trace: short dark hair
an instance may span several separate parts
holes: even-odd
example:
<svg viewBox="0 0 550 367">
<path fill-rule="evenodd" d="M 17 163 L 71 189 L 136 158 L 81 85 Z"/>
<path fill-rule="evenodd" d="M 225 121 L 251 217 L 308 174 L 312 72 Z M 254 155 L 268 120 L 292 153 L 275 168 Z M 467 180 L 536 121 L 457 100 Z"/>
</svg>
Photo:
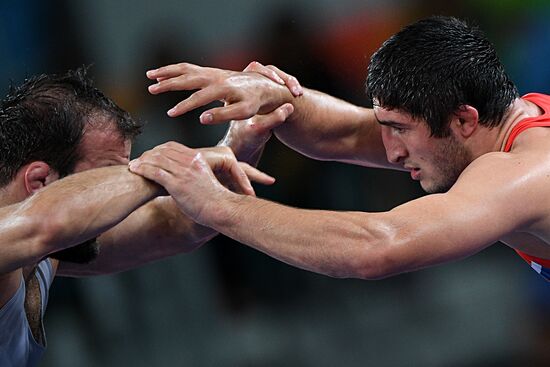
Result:
<svg viewBox="0 0 550 367">
<path fill-rule="evenodd" d="M 376 101 L 382 107 L 389 109 L 398 109 L 410 114 L 415 118 L 427 120 L 432 136 L 442 137 L 450 135 L 449 123 L 451 115 L 462 105 L 470 105 L 478 110 L 480 124 L 491 128 L 499 125 L 512 101 L 519 97 L 517 89 L 506 73 L 493 46 L 480 29 L 454 17 L 434 16 L 417 22 L 406 27 L 388 39 L 371 57 L 366 83 L 367 96 Z"/>
<path fill-rule="evenodd" d="M 1 101 L 0 110 L 0 188 L 11 182 L 20 168 L 26 164 L 38 160 L 46 162 L 63 177 L 72 172 L 79 158 L 79 145 L 86 128 L 98 123 L 112 124 L 124 139 L 132 139 L 141 132 L 141 125 L 132 119 L 128 112 L 124 111 L 98 89 L 94 87 L 93 82 L 88 76 L 88 67 L 83 67 L 63 74 L 37 75 L 26 80 L 19 86 L 11 86 L 7 96 Z"/>
</svg>

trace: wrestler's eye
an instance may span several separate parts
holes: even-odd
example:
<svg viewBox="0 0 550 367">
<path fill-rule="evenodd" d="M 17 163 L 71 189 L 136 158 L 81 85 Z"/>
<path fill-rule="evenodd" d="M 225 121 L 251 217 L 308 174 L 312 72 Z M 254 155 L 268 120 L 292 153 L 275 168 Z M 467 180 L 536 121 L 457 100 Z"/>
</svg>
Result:
<svg viewBox="0 0 550 367">
<path fill-rule="evenodd" d="M 400 134 L 405 132 L 407 130 L 403 127 L 397 126 L 392 126 L 392 128 L 395 132 Z"/>
</svg>

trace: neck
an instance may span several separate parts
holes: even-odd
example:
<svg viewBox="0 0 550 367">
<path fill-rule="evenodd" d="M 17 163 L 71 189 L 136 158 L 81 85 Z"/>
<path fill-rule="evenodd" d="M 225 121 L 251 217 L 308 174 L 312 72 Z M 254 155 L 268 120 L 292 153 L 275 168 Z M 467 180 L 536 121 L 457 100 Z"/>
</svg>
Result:
<svg viewBox="0 0 550 367">
<path fill-rule="evenodd" d="M 471 151 L 474 159 L 486 153 L 502 151 L 513 127 L 517 125 L 522 120 L 529 117 L 535 117 L 542 114 L 542 110 L 534 103 L 518 98 L 509 107 L 500 125 L 494 128 L 490 129 L 480 125 L 474 137 Z"/>
</svg>

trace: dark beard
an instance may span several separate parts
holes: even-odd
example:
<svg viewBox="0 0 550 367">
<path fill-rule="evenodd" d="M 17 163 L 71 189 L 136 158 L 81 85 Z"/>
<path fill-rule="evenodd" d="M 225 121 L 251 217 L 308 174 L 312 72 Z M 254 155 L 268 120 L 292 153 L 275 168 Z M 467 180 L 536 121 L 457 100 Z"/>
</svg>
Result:
<svg viewBox="0 0 550 367">
<path fill-rule="evenodd" d="M 58 251 L 53 253 L 48 256 L 61 261 L 80 264 L 88 264 L 95 260 L 99 254 L 100 250 L 100 246 L 95 237 L 94 238 L 75 246 Z"/>
</svg>

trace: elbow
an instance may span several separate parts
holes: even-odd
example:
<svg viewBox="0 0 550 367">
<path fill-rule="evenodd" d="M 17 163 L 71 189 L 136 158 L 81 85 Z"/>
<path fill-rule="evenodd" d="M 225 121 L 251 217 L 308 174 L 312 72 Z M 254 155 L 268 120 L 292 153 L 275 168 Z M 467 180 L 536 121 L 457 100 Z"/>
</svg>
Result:
<svg viewBox="0 0 550 367">
<path fill-rule="evenodd" d="M 25 241 L 28 245 L 28 264 L 38 262 L 51 253 L 59 249 L 59 239 L 62 227 L 55 224 L 55 221 L 48 218 L 33 218 L 33 216 L 26 216 L 21 224 L 26 228 L 26 239 Z"/>
<path fill-rule="evenodd" d="M 349 268 L 351 272 L 351 277 L 364 280 L 379 280 L 393 276 L 403 272 L 403 268 L 392 254 L 392 246 L 384 244 L 365 249 L 364 246 L 357 255 L 350 259 Z"/>
<path fill-rule="evenodd" d="M 318 272 L 333 278 L 346 279 L 377 280 L 383 279 L 391 276 L 397 274 L 394 267 L 380 250 L 375 253 L 371 251 L 365 254 L 364 247 L 359 254 L 347 255 L 337 266 L 335 263 L 327 264 L 321 268 L 313 269 L 308 269 L 313 271 Z"/>
<path fill-rule="evenodd" d="M 58 251 L 64 248 L 62 243 L 63 234 L 66 230 L 67 222 L 64 226 L 56 219 L 56 215 L 49 218 L 44 218 L 35 224 L 35 242 L 37 256 L 41 259 L 53 252 Z"/>
</svg>

